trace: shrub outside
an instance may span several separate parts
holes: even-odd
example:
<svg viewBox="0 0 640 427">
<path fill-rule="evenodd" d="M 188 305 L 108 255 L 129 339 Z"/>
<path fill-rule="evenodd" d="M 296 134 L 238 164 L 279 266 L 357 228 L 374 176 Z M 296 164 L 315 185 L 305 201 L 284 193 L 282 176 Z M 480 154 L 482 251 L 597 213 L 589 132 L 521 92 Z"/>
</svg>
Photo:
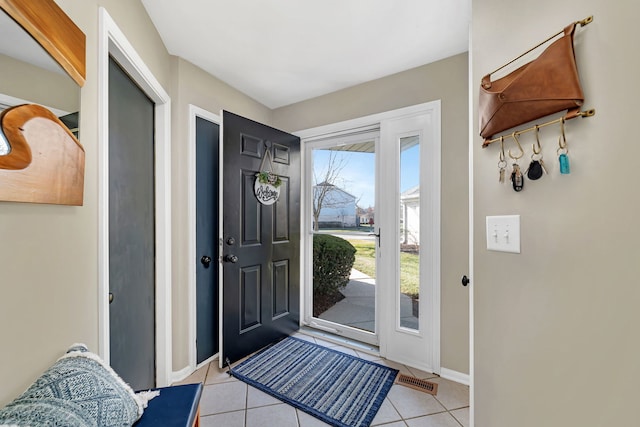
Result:
<svg viewBox="0 0 640 427">
<path fill-rule="evenodd" d="M 329 295 L 337 292 L 348 284 L 352 267 L 354 263 L 356 250 L 352 244 L 346 240 L 332 235 L 324 234 L 314 234 L 313 243 L 313 286 L 314 294 L 321 295 Z"/>
</svg>

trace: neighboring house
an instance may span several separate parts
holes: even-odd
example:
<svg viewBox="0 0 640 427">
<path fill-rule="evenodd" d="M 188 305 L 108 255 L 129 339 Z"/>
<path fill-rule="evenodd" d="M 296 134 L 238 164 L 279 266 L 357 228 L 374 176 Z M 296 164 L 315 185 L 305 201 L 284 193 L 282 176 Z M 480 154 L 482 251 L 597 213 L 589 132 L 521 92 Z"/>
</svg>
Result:
<svg viewBox="0 0 640 427">
<path fill-rule="evenodd" d="M 374 217 L 374 213 L 372 212 L 360 212 L 362 213 L 358 213 L 358 221 L 360 226 L 372 226 L 375 222 Z"/>
<path fill-rule="evenodd" d="M 415 186 L 402 193 L 400 199 L 400 207 L 402 239 L 401 243 L 405 244 L 416 245 L 420 245 L 420 190 L 419 186 Z"/>
<path fill-rule="evenodd" d="M 318 218 L 319 227 L 354 227 L 357 225 L 356 220 L 356 197 L 336 186 L 328 183 L 322 183 L 314 186 L 314 200 L 318 200 L 320 193 L 325 192 Z"/>
</svg>

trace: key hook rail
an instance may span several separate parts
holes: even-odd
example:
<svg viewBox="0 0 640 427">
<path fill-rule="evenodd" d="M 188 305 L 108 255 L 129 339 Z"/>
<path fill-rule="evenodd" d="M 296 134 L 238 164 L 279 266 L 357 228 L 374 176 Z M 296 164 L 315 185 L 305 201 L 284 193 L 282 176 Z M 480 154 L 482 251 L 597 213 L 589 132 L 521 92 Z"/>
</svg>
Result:
<svg viewBox="0 0 640 427">
<path fill-rule="evenodd" d="M 500 141 L 501 138 L 518 136 L 528 132 L 535 131 L 540 128 L 544 127 L 572 119 L 578 117 L 586 118 L 591 117 L 595 115 L 595 109 L 591 109 L 586 111 L 579 111 L 573 116 L 566 117 L 566 116 L 540 124 L 535 125 L 529 128 L 518 130 L 509 134 L 489 140 L 487 140 L 483 143 L 482 148 L 485 148 L 494 142 Z"/>
</svg>

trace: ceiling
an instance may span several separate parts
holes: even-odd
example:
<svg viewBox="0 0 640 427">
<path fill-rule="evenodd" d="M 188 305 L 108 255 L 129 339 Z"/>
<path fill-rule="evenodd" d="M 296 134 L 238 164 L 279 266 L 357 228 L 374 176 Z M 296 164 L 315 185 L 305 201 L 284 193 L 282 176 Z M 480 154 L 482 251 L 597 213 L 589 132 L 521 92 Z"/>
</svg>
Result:
<svg viewBox="0 0 640 427">
<path fill-rule="evenodd" d="M 270 108 L 277 108 L 430 63 L 468 50 L 468 35 L 471 7 L 468 0 L 192 0 L 141 0 L 170 54 L 181 57 Z"/>
</svg>

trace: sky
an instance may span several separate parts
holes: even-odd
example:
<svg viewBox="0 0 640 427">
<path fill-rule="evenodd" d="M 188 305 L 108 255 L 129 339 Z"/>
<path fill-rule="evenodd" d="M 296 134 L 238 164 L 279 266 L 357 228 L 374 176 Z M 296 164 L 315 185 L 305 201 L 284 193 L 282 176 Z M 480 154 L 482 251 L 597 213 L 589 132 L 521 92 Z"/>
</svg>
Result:
<svg viewBox="0 0 640 427">
<path fill-rule="evenodd" d="M 356 197 L 358 206 L 362 208 L 374 207 L 375 178 L 375 153 L 368 153 L 337 151 L 338 157 L 344 160 L 345 166 L 342 170 L 339 177 L 333 184 Z M 419 165 L 419 145 L 416 145 L 402 152 L 401 165 L 401 192 L 418 185 L 419 179 L 418 169 Z M 314 171 L 319 179 L 323 178 L 329 160 L 330 150 L 313 149 L 313 156 Z M 389 167 L 385 168 L 384 162 L 381 167 L 381 178 L 384 179 Z"/>
</svg>

